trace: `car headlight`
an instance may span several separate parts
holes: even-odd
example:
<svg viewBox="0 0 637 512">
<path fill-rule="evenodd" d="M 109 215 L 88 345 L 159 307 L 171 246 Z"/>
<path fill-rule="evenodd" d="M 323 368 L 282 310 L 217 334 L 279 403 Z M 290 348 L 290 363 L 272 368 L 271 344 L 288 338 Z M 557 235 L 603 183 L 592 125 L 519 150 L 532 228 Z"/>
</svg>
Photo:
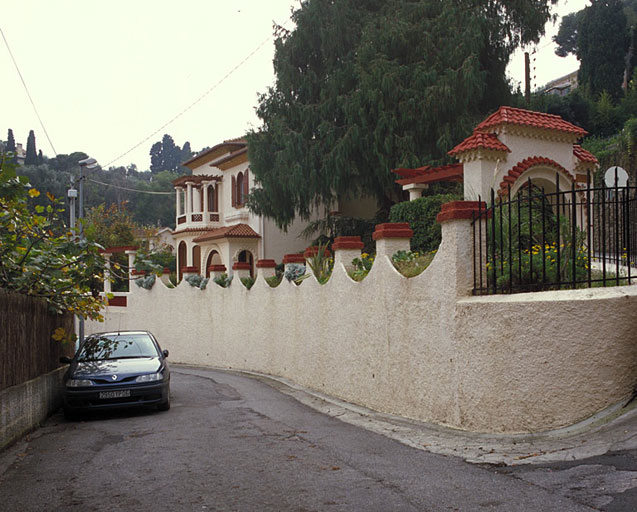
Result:
<svg viewBox="0 0 637 512">
<path fill-rule="evenodd" d="M 94 385 L 93 381 L 89 380 L 81 379 L 69 379 L 66 384 L 67 387 L 85 387 L 92 386 Z"/>
<path fill-rule="evenodd" d="M 136 378 L 136 382 L 150 382 L 163 380 L 164 376 L 162 372 L 159 372 L 151 374 L 141 375 Z"/>
</svg>

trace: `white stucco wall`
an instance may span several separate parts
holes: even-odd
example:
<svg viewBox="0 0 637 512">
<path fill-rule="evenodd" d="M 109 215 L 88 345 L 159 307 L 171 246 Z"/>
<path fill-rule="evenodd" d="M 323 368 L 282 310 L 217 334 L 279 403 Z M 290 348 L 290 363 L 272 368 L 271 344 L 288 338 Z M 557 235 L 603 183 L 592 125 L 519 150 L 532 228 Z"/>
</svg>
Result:
<svg viewBox="0 0 637 512">
<path fill-rule="evenodd" d="M 372 409 L 467 430 L 486 432 L 529 432 L 549 430 L 577 422 L 628 396 L 637 381 L 637 286 L 485 297 L 470 297 L 472 278 L 470 222 L 456 220 L 443 222 L 443 241 L 431 266 L 421 275 L 407 280 L 394 269 L 387 256 L 379 254 L 369 276 L 360 283 L 352 281 L 338 264 L 329 282 L 322 287 L 312 277 L 298 286 L 285 281 L 275 290 L 259 279 L 249 291 L 236 281 L 227 290 L 212 284 L 203 292 L 184 281 L 172 291 L 159 282 L 150 291 L 132 285 L 127 308 L 108 307 L 105 324 L 87 322 L 87 333 L 113 329 L 151 329 L 164 348 L 170 349 L 171 361 L 249 370 L 282 376 L 314 389 Z"/>
</svg>

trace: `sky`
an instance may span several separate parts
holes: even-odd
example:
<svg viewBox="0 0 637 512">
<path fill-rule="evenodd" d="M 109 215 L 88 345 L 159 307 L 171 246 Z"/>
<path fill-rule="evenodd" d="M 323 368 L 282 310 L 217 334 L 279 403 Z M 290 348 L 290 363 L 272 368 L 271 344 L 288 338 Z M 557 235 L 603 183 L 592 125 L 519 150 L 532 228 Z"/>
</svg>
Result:
<svg viewBox="0 0 637 512">
<path fill-rule="evenodd" d="M 168 132 L 180 147 L 188 140 L 195 151 L 241 135 L 260 124 L 254 110 L 259 96 L 273 83 L 273 22 L 292 29 L 291 8 L 299 6 L 299 0 L 133 0 L 111 0 L 107 2 L 76 0 L 0 0 L 0 13 L 13 12 L 13 16 L 0 18 L 0 26 L 50 139 L 50 143 L 36 115 L 4 41 L 0 37 L 0 139 L 6 140 L 7 129 L 12 128 L 16 141 L 25 147 L 29 130 L 34 129 L 37 147 L 47 156 L 81 150 L 97 159 L 104 168 L 134 163 L 140 171 L 150 167 L 149 147 Z M 537 46 L 532 62 L 533 89 L 577 69 L 579 65 L 574 57 L 563 59 L 555 56 L 551 36 L 557 32 L 559 23 L 546 26 L 547 35 Z M 521 51 L 511 61 L 508 71 L 513 81 L 523 83 L 524 61 Z M 560 16 L 587 6 L 588 0 L 560 0 L 556 11 Z"/>
</svg>

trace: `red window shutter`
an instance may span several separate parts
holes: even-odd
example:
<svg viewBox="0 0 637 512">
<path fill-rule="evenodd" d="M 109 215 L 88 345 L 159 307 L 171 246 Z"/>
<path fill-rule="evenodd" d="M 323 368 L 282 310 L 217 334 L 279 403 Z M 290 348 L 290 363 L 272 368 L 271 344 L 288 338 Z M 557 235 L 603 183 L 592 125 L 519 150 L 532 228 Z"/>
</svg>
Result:
<svg viewBox="0 0 637 512">
<path fill-rule="evenodd" d="M 245 204 L 247 200 L 247 197 L 249 193 L 249 171 L 247 168 L 244 175 L 243 188 L 243 204 Z"/>
<path fill-rule="evenodd" d="M 236 207 L 237 203 L 236 184 L 236 177 L 234 176 L 232 176 L 232 206 L 235 207 Z"/>
<path fill-rule="evenodd" d="M 214 212 L 218 212 L 219 210 L 219 197 L 218 192 L 219 188 L 219 184 L 216 184 L 214 188 Z"/>
</svg>

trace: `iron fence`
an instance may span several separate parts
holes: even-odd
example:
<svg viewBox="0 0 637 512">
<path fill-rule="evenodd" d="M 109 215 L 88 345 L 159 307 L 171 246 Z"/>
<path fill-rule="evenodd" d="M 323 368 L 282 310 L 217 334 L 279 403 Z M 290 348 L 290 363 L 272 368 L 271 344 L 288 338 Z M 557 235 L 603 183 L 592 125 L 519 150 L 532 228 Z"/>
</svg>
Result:
<svg viewBox="0 0 637 512">
<path fill-rule="evenodd" d="M 473 218 L 473 246 L 474 294 L 510 293 L 631 284 L 637 276 L 637 188 L 629 186 L 608 188 L 602 183 L 599 187 L 592 184 L 590 172 L 586 184 L 577 187 L 574 182 L 569 190 L 561 190 L 559 174 L 555 174 L 555 183 L 526 181 L 513 196 L 511 188 L 497 197 L 492 189 L 489 207 L 480 208 Z"/>
</svg>

